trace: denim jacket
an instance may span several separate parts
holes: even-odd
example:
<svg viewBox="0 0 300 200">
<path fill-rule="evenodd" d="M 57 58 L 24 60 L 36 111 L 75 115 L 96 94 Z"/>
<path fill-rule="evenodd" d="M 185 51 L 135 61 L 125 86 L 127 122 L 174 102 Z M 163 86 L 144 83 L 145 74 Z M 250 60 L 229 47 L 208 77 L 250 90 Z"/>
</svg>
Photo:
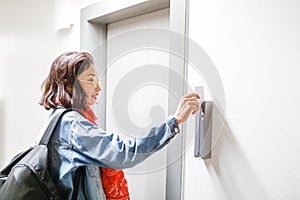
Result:
<svg viewBox="0 0 300 200">
<path fill-rule="evenodd" d="M 99 167 L 104 167 L 118 169 L 130 168 L 138 164 L 163 147 L 179 132 L 178 126 L 174 117 L 157 127 L 153 127 L 145 134 L 143 138 L 136 138 L 125 140 L 121 140 L 117 134 L 113 133 L 108 133 L 97 126 L 90 122 L 79 113 L 75 111 L 70 111 L 63 115 L 60 121 L 54 131 L 49 144 L 49 154 L 51 161 L 51 171 L 53 179 L 59 191 L 61 199 L 68 200 L 72 198 L 72 194 L 74 189 L 73 185 L 73 181 L 75 170 L 80 166 L 84 166 L 85 170 L 85 174 L 81 180 L 78 192 L 78 199 L 89 199 L 98 200 L 106 199 L 102 186 L 101 179 L 101 175 Z M 50 120 L 54 115 L 55 111 L 49 117 Z"/>
</svg>

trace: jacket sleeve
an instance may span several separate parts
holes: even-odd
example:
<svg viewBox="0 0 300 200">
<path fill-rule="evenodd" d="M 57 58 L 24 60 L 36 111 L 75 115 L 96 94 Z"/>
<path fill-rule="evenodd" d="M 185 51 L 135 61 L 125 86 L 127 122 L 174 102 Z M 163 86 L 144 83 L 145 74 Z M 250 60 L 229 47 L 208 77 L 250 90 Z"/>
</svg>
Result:
<svg viewBox="0 0 300 200">
<path fill-rule="evenodd" d="M 82 116 L 79 113 L 70 124 L 71 126 L 71 143 L 73 147 L 73 162 L 78 165 L 94 164 L 99 166 L 117 169 L 121 169 L 133 167 L 147 158 L 155 152 L 164 147 L 179 131 L 178 125 L 174 117 L 157 127 L 154 127 L 144 134 L 144 137 L 140 138 L 135 138 L 123 140 L 115 133 L 107 133 L 97 126 L 90 122 Z"/>
</svg>

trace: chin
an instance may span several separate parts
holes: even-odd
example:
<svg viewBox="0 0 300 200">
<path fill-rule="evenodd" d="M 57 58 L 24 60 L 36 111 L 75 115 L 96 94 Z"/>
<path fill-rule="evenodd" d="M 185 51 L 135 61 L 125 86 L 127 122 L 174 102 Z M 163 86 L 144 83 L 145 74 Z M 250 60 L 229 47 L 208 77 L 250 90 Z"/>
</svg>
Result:
<svg viewBox="0 0 300 200">
<path fill-rule="evenodd" d="M 88 102 L 88 105 L 93 106 L 95 103 L 96 102 Z"/>
<path fill-rule="evenodd" d="M 96 100 L 91 100 L 87 103 L 91 106 L 94 105 L 96 102 Z"/>
</svg>

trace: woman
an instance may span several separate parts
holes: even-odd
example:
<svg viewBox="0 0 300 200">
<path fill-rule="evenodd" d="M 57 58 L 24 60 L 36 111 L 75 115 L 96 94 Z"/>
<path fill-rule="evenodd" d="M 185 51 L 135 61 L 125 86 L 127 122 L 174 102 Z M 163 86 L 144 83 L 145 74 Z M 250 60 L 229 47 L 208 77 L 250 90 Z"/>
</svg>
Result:
<svg viewBox="0 0 300 200">
<path fill-rule="evenodd" d="M 130 199 L 127 186 L 127 182 L 121 169 L 132 167 L 136 165 L 166 145 L 179 131 L 178 125 L 186 120 L 191 113 L 195 114 L 199 108 L 198 100 L 200 96 L 194 93 L 185 96 L 179 105 L 176 112 L 171 119 L 164 123 L 159 127 L 155 127 L 148 131 L 144 138 L 136 138 L 129 140 L 121 140 L 115 133 L 107 133 L 98 127 L 95 121 L 97 119 L 90 106 L 95 104 L 98 95 L 101 90 L 100 81 L 97 76 L 92 57 L 89 53 L 83 52 L 69 52 L 59 56 L 52 64 L 50 72 L 43 85 L 44 89 L 40 104 L 48 110 L 55 109 L 59 107 L 72 108 L 76 110 L 67 113 L 62 117 L 60 122 L 55 130 L 50 143 L 51 173 L 59 191 L 61 199 L 71 199 L 74 191 L 74 178 L 76 170 L 79 166 L 84 166 L 84 175 L 80 182 L 80 186 L 78 190 L 78 199 L 120 199 L 125 200 Z"/>
</svg>

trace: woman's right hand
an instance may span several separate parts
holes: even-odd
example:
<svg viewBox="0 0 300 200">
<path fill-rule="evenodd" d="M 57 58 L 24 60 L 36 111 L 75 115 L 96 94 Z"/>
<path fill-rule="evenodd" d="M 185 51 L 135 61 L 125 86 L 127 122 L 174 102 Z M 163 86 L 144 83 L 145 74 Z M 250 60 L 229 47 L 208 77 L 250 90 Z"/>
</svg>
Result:
<svg viewBox="0 0 300 200">
<path fill-rule="evenodd" d="M 200 106 L 199 103 L 198 99 L 200 99 L 200 95 L 196 93 L 192 93 L 183 97 L 180 102 L 174 115 L 174 116 L 176 120 L 177 124 L 181 124 L 181 123 L 185 122 L 191 113 L 194 114 L 198 111 Z"/>
</svg>

